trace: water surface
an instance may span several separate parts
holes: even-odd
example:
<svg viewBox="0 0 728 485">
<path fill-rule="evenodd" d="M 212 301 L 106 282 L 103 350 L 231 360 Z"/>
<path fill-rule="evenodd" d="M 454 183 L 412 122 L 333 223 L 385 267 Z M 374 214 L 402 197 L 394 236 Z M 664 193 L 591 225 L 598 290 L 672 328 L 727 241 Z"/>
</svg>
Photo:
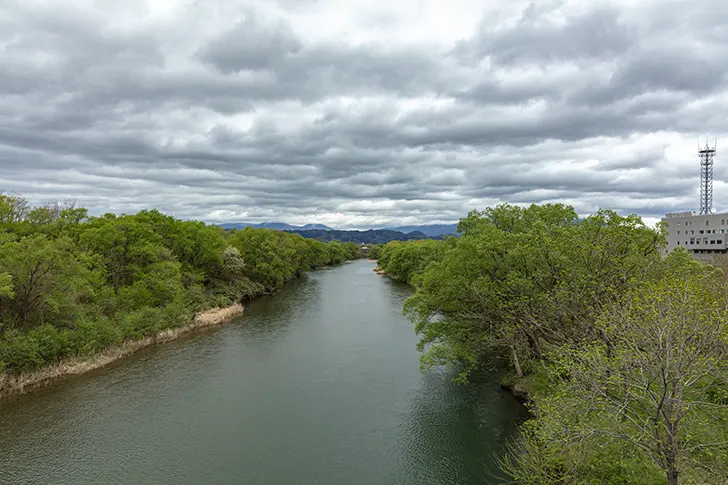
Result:
<svg viewBox="0 0 728 485">
<path fill-rule="evenodd" d="M 494 460 L 525 415 L 523 407 L 492 378 L 476 385 L 459 386 L 445 370 L 420 374 L 414 329 L 400 312 L 411 288 L 372 273 L 374 263 L 358 261 L 310 273 L 277 294 L 251 302 L 241 318 L 135 355 L 108 368 L 62 382 L 48 388 L 0 402 L 0 483 L 58 485 L 107 484 L 179 484 L 342 485 L 365 484 L 460 485 L 496 483 Z"/>
</svg>

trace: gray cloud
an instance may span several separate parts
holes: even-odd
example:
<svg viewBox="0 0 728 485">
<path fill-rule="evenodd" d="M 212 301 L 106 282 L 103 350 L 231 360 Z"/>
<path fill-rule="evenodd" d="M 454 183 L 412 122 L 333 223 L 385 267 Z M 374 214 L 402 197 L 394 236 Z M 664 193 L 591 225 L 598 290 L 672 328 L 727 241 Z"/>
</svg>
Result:
<svg viewBox="0 0 728 485">
<path fill-rule="evenodd" d="M 473 209 L 500 202 L 523 203 L 563 201 L 585 214 L 603 206 L 655 218 L 668 211 L 694 209 L 697 204 L 697 134 L 721 135 L 728 127 L 722 113 L 728 103 L 725 59 L 728 52 L 728 6 L 718 0 L 615 2 L 517 2 L 472 18 L 454 6 L 429 18 L 413 16 L 420 6 L 406 2 L 354 12 L 332 1 L 253 3 L 222 0 L 188 3 L 170 0 L 170 10 L 158 11 L 145 1 L 121 2 L 101 1 L 88 8 L 69 1 L 34 3 L 11 0 L 0 6 L 0 190 L 24 194 L 35 202 L 56 197 L 76 197 L 95 214 L 155 207 L 180 217 L 209 220 L 285 220 L 293 223 L 322 222 L 343 227 L 452 221 Z M 720 145 L 715 200 L 719 210 L 728 206 L 728 196 L 722 189 L 728 170 L 720 162 Z M 471 25 L 471 30 L 447 30 L 449 25 Z"/>
<path fill-rule="evenodd" d="M 589 10 L 567 15 L 566 19 L 556 18 L 553 14 L 564 6 L 565 2 L 535 2 L 527 5 L 516 20 L 507 26 L 493 25 L 488 18 L 484 18 L 477 34 L 474 38 L 458 43 L 453 52 L 464 59 L 489 57 L 498 65 L 547 64 L 564 61 L 575 62 L 583 62 L 598 59 L 612 59 L 625 53 L 639 40 L 637 33 L 628 23 L 621 18 L 623 13 L 617 7 L 596 5 Z"/>
<path fill-rule="evenodd" d="M 202 49 L 200 55 L 202 60 L 211 64 L 221 72 L 227 74 L 248 70 L 258 70 L 269 69 L 282 62 L 289 56 L 294 55 L 301 50 L 303 44 L 287 24 L 281 22 L 271 25 L 264 25 L 259 22 L 253 11 L 221 36 L 215 39 Z"/>
</svg>

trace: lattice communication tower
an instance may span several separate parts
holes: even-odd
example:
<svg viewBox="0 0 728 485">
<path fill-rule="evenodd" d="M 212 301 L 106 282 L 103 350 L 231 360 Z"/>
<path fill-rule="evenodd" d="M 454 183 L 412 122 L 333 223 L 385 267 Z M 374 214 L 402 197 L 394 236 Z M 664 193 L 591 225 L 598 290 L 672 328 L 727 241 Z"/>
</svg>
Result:
<svg viewBox="0 0 728 485">
<path fill-rule="evenodd" d="M 700 160 L 701 179 L 700 180 L 700 214 L 710 214 L 712 210 L 713 188 L 713 170 L 714 158 L 716 153 L 717 143 L 717 139 L 712 147 L 708 145 L 707 139 L 704 147 L 700 147 L 700 143 L 698 141 L 698 152 Z"/>
</svg>

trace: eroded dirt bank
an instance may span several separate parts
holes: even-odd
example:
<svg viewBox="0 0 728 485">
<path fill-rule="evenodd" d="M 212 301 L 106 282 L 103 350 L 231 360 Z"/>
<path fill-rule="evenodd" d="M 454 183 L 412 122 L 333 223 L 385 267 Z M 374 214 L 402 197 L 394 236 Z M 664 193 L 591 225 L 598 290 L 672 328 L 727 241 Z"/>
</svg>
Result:
<svg viewBox="0 0 728 485">
<path fill-rule="evenodd" d="M 124 358 L 144 348 L 161 343 L 172 341 L 196 329 L 220 324 L 233 318 L 243 313 L 244 308 L 242 304 L 238 303 L 228 307 L 211 309 L 197 314 L 191 323 L 183 326 L 167 329 L 144 339 L 126 341 L 122 345 L 110 348 L 100 353 L 90 357 L 67 359 L 37 371 L 18 374 L 0 374 L 0 398 L 12 395 L 24 393 L 44 386 L 68 376 L 77 375 L 97 369 Z"/>
</svg>

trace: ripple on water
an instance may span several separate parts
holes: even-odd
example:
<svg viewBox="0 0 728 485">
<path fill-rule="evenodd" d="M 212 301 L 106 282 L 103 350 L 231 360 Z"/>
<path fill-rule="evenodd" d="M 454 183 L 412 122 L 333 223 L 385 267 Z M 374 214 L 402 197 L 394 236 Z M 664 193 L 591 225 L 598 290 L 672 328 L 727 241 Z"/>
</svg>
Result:
<svg viewBox="0 0 728 485">
<path fill-rule="evenodd" d="M 475 385 L 460 386 L 452 382 L 452 374 L 439 370 L 420 375 L 415 332 L 400 310 L 411 288 L 372 273 L 373 263 L 360 261 L 311 273 L 272 296 L 251 302 L 240 320 L 143 352 L 115 365 L 0 404 L 0 483 L 29 485 L 142 484 L 163 485 L 253 483 L 257 485 L 280 484 L 405 484 L 462 485 L 494 483 L 485 472 L 494 468 L 493 455 L 501 452 L 504 440 L 511 435 L 525 410 L 490 377 Z"/>
</svg>

